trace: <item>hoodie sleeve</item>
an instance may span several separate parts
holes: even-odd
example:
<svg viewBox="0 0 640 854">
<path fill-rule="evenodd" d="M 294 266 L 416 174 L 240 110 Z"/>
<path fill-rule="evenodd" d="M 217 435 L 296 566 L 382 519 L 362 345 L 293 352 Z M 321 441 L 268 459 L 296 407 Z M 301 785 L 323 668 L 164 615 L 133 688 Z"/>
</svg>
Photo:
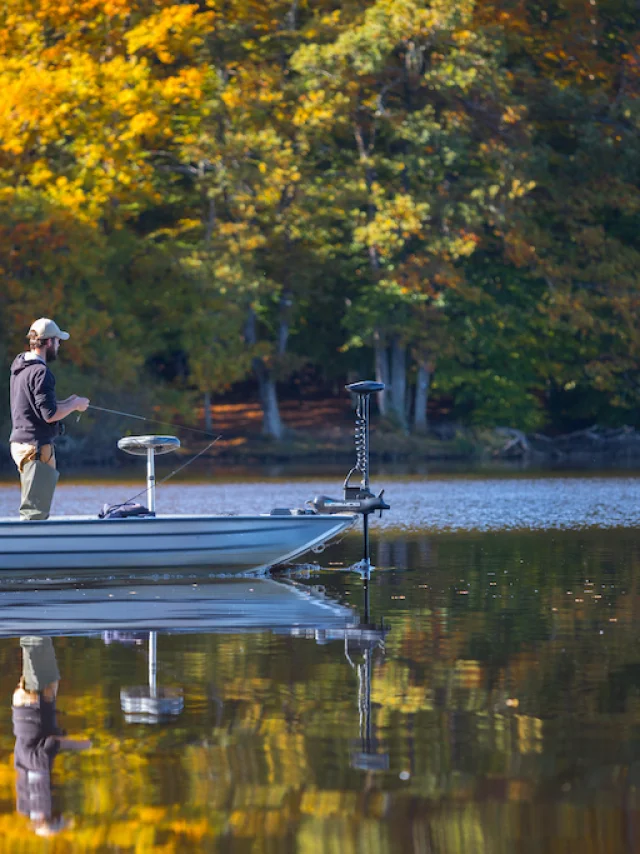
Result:
<svg viewBox="0 0 640 854">
<path fill-rule="evenodd" d="M 33 395 L 34 393 L 34 404 L 41 418 L 45 420 L 52 418 L 55 414 L 57 410 L 57 405 L 55 389 L 55 379 L 51 371 L 46 368 L 34 377 Z"/>
</svg>

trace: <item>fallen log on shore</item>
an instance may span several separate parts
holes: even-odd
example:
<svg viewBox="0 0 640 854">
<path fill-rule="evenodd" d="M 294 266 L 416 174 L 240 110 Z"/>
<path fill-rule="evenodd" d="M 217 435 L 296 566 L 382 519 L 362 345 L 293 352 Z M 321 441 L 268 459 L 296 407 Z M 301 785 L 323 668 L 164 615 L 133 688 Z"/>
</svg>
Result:
<svg viewBox="0 0 640 854">
<path fill-rule="evenodd" d="M 512 428 L 496 428 L 496 434 L 506 440 L 503 446 L 493 453 L 495 457 L 507 459 L 512 458 L 534 458 L 558 460 L 573 460 L 583 458 L 622 459 L 640 458 L 640 431 L 630 426 L 610 428 L 594 425 L 587 428 L 555 436 L 550 436 L 538 433 L 526 434 Z"/>
</svg>

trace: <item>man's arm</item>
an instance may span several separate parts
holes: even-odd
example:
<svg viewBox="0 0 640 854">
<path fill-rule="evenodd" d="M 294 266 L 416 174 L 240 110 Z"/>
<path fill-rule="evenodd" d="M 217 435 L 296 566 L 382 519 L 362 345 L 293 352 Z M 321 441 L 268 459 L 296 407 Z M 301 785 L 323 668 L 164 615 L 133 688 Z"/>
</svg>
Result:
<svg viewBox="0 0 640 854">
<path fill-rule="evenodd" d="M 70 398 L 57 402 L 56 409 L 54 414 L 43 418 L 48 423 L 53 423 L 62 420 L 74 411 L 83 412 L 88 408 L 90 402 L 88 398 L 72 395 Z"/>
<path fill-rule="evenodd" d="M 58 739 L 60 748 L 60 750 L 84 750 L 92 748 L 92 742 L 87 739 L 80 740 L 63 737 Z"/>
<path fill-rule="evenodd" d="M 43 366 L 35 378 L 34 393 L 34 401 L 41 418 L 47 423 L 51 424 L 62 420 L 74 411 L 83 412 L 88 408 L 90 399 L 73 395 L 61 401 L 56 401 L 55 388 L 55 381 L 51 372 Z"/>
</svg>

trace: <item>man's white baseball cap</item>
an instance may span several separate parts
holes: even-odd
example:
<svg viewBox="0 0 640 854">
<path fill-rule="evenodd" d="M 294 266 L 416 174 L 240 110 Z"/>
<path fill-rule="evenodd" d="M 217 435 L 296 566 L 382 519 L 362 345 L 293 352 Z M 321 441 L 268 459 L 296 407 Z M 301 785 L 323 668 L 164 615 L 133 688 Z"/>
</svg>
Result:
<svg viewBox="0 0 640 854">
<path fill-rule="evenodd" d="M 33 322 L 29 330 L 27 337 L 31 337 L 31 333 L 35 333 L 38 339 L 44 340 L 51 338 L 58 338 L 62 340 L 67 340 L 71 337 L 68 332 L 61 330 L 53 320 L 43 317 Z"/>
</svg>

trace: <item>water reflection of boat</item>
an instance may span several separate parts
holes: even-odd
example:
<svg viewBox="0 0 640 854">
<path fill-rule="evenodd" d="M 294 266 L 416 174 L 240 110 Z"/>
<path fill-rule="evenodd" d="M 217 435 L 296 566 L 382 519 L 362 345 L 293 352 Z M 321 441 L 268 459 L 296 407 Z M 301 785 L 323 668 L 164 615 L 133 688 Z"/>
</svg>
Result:
<svg viewBox="0 0 640 854">
<path fill-rule="evenodd" d="M 302 629 L 297 629 L 291 632 L 297 636 L 315 637 L 316 642 L 324 644 L 333 641 L 341 641 L 344 645 L 344 655 L 350 667 L 356 672 L 358 683 L 359 741 L 353 744 L 350 759 L 352 767 L 366 772 L 385 771 L 389 769 L 389 754 L 382 749 L 382 744 L 375 730 L 372 711 L 372 683 L 374 658 L 378 655 L 381 659 L 385 652 L 385 638 L 389 630 L 383 621 L 377 622 L 372 619 L 370 605 L 370 573 L 365 570 L 362 574 L 364 599 L 362 612 L 358 623 L 350 626 L 321 628 L 312 632 Z"/>
<path fill-rule="evenodd" d="M 140 584 L 141 579 L 70 587 L 63 582 L 7 584 L 0 587 L 0 637 L 27 634 L 54 635 L 91 634 L 112 631 L 223 632 L 271 630 L 276 631 L 329 631 L 357 625 L 358 619 L 352 609 L 334 602 L 319 592 L 288 582 L 259 577 L 249 578 L 236 577 L 226 579 L 214 578 L 202 583 L 186 579 Z"/>
</svg>

